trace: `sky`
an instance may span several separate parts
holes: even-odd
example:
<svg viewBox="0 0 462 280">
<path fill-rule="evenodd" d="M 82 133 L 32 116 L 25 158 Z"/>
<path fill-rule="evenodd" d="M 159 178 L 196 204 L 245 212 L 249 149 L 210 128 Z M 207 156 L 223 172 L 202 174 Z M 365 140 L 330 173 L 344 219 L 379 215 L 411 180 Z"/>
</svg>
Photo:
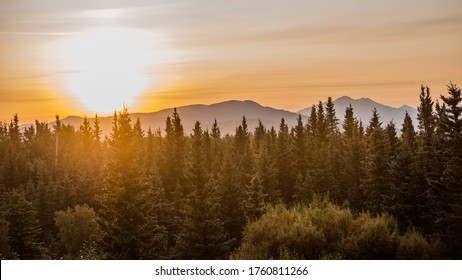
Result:
<svg viewBox="0 0 462 280">
<path fill-rule="evenodd" d="M 244 1 L 166 0 L 98 0 L 0 0 L 0 121 L 9 121 L 16 112 L 22 123 L 35 120 L 52 121 L 55 115 L 107 115 L 126 104 L 131 112 L 151 112 L 166 108 L 191 104 L 208 104 L 229 100 L 253 100 L 263 105 L 294 111 L 298 111 L 330 96 L 334 99 L 346 95 L 354 98 L 367 97 L 379 102 L 396 107 L 403 105 L 417 106 L 421 83 L 429 86 L 434 97 L 446 93 L 446 85 L 451 81 L 462 86 L 462 0 L 407 0 L 369 1 L 365 0 L 297 1 L 248 0 Z"/>
</svg>

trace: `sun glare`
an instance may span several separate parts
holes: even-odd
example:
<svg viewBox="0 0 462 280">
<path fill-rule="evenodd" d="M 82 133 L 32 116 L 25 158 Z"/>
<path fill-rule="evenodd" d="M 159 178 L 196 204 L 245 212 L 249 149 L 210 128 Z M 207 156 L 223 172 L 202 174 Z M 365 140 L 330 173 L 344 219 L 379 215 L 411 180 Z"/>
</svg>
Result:
<svg viewBox="0 0 462 280">
<path fill-rule="evenodd" d="M 67 40 L 64 49 L 61 59 L 65 69 L 64 87 L 67 92 L 71 94 L 89 111 L 101 113 L 108 113 L 121 108 L 123 104 L 132 105 L 137 97 L 149 88 L 154 81 L 147 71 L 153 61 L 148 51 L 148 46 L 142 35 L 133 30 L 117 29 L 94 29 L 82 33 L 78 33 Z"/>
</svg>

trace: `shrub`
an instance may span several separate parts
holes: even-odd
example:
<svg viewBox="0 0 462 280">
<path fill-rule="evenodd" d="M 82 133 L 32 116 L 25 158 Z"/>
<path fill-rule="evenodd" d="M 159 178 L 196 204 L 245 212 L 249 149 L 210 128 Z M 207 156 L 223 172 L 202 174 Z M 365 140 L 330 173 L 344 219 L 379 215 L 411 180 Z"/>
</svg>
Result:
<svg viewBox="0 0 462 280">
<path fill-rule="evenodd" d="M 96 241 L 101 241 L 103 234 L 97 221 L 97 216 L 93 209 L 85 205 L 82 206 L 78 205 L 72 209 L 68 207 L 66 211 L 59 211 L 55 212 L 55 223 L 59 231 L 58 235 L 71 257 L 75 257 L 81 250 L 85 249 L 84 244 L 88 245 Z"/>
<path fill-rule="evenodd" d="M 442 244 L 437 240 L 429 243 L 421 234 L 414 229 L 410 229 L 405 235 L 401 237 L 398 243 L 397 251 L 396 256 L 397 259 L 440 259 L 442 255 Z"/>
<path fill-rule="evenodd" d="M 282 205 L 270 206 L 265 214 L 258 220 L 247 224 L 244 230 L 243 242 L 239 248 L 232 253 L 231 258 L 236 259 L 392 259 L 396 258 L 405 259 L 424 259 L 433 258 L 438 255 L 441 247 L 438 242 L 429 242 L 415 230 L 409 231 L 403 235 L 399 234 L 397 222 L 393 217 L 387 214 L 383 214 L 373 217 L 368 213 L 363 213 L 354 219 L 349 209 L 343 209 L 325 199 L 316 198 L 308 205 L 299 204 L 289 209 Z"/>
</svg>

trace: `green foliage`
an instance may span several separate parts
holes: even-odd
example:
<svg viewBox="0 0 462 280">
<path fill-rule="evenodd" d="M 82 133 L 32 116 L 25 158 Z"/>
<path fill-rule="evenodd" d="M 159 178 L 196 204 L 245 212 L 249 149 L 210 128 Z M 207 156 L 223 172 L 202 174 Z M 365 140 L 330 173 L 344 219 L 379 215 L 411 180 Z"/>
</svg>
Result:
<svg viewBox="0 0 462 280">
<path fill-rule="evenodd" d="M 411 229 L 403 236 L 399 239 L 396 255 L 396 259 L 441 259 L 443 254 L 441 242 L 437 240 L 432 242 L 428 242 L 421 234 L 414 229 Z"/>
<path fill-rule="evenodd" d="M 282 118 L 280 123 L 278 135 L 276 158 L 276 170 L 277 176 L 278 190 L 281 194 L 284 201 L 291 203 L 293 198 L 294 192 L 295 179 L 294 172 L 290 164 L 290 160 L 293 156 L 292 157 L 291 143 L 291 139 L 289 136 L 289 131 L 288 126 L 283 118 Z"/>
<path fill-rule="evenodd" d="M 218 199 L 214 180 L 206 176 L 204 161 L 204 135 L 199 122 L 196 122 L 193 132 L 190 164 L 188 168 L 187 177 L 189 186 L 187 194 L 179 221 L 179 230 L 176 243 L 176 257 L 183 259 L 211 259 L 222 258 L 227 252 L 228 248 L 228 244 L 222 223 L 219 218 L 217 201 Z"/>
<path fill-rule="evenodd" d="M 230 245 L 232 249 L 238 244 L 242 236 L 242 230 L 246 222 L 244 207 L 245 191 L 238 183 L 238 179 L 236 175 L 235 168 L 236 168 L 229 154 L 225 154 L 219 176 L 217 189 L 219 218 L 223 223 L 223 227 L 226 234 L 231 241 Z"/>
<path fill-rule="evenodd" d="M 344 134 L 347 139 L 351 139 L 355 135 L 355 131 L 357 128 L 356 118 L 354 116 L 353 108 L 350 103 L 350 106 L 346 108 L 343 125 L 344 133 Z"/>
<path fill-rule="evenodd" d="M 211 181 L 205 185 L 199 186 L 193 190 L 191 194 L 186 198 L 184 210 L 181 214 L 175 250 L 175 257 L 182 259 L 223 259 L 228 253 L 229 244 L 224 231 L 223 224 L 220 220 L 217 211 L 217 205 L 214 199 L 214 186 Z"/>
<path fill-rule="evenodd" d="M 335 137 L 338 133 L 338 124 L 339 120 L 337 119 L 335 111 L 334 104 L 331 97 L 328 97 L 328 100 L 326 104 L 326 120 L 328 132 L 329 137 Z"/>
<path fill-rule="evenodd" d="M 344 257 L 347 259 L 390 259 L 394 258 L 397 243 L 399 236 L 397 224 L 395 220 L 388 215 L 381 215 L 374 218 L 368 213 L 363 213 L 353 222 L 353 232 L 342 241 L 340 247 Z"/>
<path fill-rule="evenodd" d="M 355 219 L 348 209 L 343 209 L 331 203 L 326 199 L 315 198 L 308 206 L 299 204 L 289 209 L 282 205 L 278 205 L 269 208 L 267 212 L 258 220 L 247 225 L 244 231 L 243 244 L 231 255 L 232 259 L 284 259 L 288 258 L 305 259 L 367 259 L 426 258 L 439 257 L 440 248 L 438 243 L 429 242 L 414 230 L 400 235 L 395 218 L 385 214 L 373 217 L 368 213 L 363 213 Z"/>
<path fill-rule="evenodd" d="M 245 116 L 242 118 L 242 122 L 236 129 L 236 133 L 234 137 L 233 152 L 233 156 L 236 161 L 237 182 L 240 188 L 243 188 L 250 183 L 252 167 L 253 163 L 252 161 L 252 157 L 250 141 L 250 134 L 248 130 L 247 122 Z"/>
<path fill-rule="evenodd" d="M 8 238 L 11 249 L 20 259 L 39 259 L 44 257 L 45 250 L 41 241 L 40 242 L 41 228 L 37 217 L 37 213 L 34 209 L 33 204 L 27 200 L 24 191 L 15 190 L 5 195 L 6 195 L 6 210 L 4 213 L 4 218 L 6 222 L 3 223 L 3 231 L 8 231 Z"/>
<path fill-rule="evenodd" d="M 364 161 L 364 177 L 362 178 L 360 187 L 363 191 L 366 199 L 365 203 L 366 209 L 375 214 L 379 213 L 388 207 L 386 199 L 390 194 L 390 182 L 389 166 L 391 162 L 389 142 L 387 140 L 387 135 L 385 131 L 381 126 L 379 115 L 376 109 L 374 107 L 373 115 L 367 128 L 367 138 L 366 140 L 367 154 Z"/>
<path fill-rule="evenodd" d="M 167 199 L 174 201 L 178 208 L 182 197 L 175 197 L 177 186 L 184 183 L 185 153 L 185 138 L 183 128 L 180 117 L 175 107 L 172 117 L 167 117 L 165 131 L 166 135 L 162 142 L 162 148 L 161 157 L 159 161 L 159 172 L 164 188 Z"/>
<path fill-rule="evenodd" d="M 441 139 L 444 143 L 441 150 L 446 160 L 443 169 L 441 181 L 437 183 L 439 197 L 435 197 L 434 200 L 438 206 L 436 216 L 435 226 L 437 230 L 437 236 L 449 246 L 448 251 L 450 256 L 454 258 L 462 258 L 462 166 L 462 108 L 461 104 L 462 100 L 461 89 L 451 82 L 448 86 L 448 96 L 440 96 L 444 103 L 443 108 L 445 115 L 441 122 Z"/>
<path fill-rule="evenodd" d="M 422 141 L 422 148 L 427 152 L 431 152 L 431 147 L 432 139 L 435 127 L 435 118 L 434 114 L 433 109 L 434 102 L 433 102 L 431 97 L 429 88 L 422 85 L 421 88 L 421 92 L 419 96 L 420 104 L 417 109 L 418 111 L 417 120 L 418 118 L 418 126 L 420 130 L 420 134 Z"/>
<path fill-rule="evenodd" d="M 64 245 L 70 257 L 72 258 L 76 257 L 79 252 L 84 249 L 85 244 L 90 244 L 93 242 L 97 242 L 101 241 L 103 237 L 103 233 L 97 221 L 98 218 L 94 210 L 86 205 L 82 206 L 78 205 L 73 208 L 69 208 L 65 211 L 59 211 L 55 212 L 55 222 L 58 229 L 58 235 L 61 241 Z"/>
<path fill-rule="evenodd" d="M 14 257 L 13 256 L 10 245 L 9 244 L 9 235 L 8 237 L 9 226 L 8 222 L 2 217 L 0 217 L 0 260 L 8 259 L 12 259 Z"/>
<path fill-rule="evenodd" d="M 250 184 L 246 188 L 246 198 L 244 202 L 244 207 L 247 218 L 252 220 L 261 216 L 265 211 L 265 204 L 266 206 L 265 200 L 268 194 L 266 193 L 263 187 L 263 183 L 261 177 L 258 175 L 252 178 Z"/>
<path fill-rule="evenodd" d="M 83 248 L 79 251 L 77 257 L 76 255 L 76 259 L 81 260 L 99 260 L 106 259 L 107 257 L 98 244 L 94 242 L 86 242 L 83 244 Z"/>
<path fill-rule="evenodd" d="M 105 186 L 99 199 L 101 206 L 101 225 L 105 233 L 103 241 L 103 246 L 110 258 L 123 259 L 140 259 L 161 258 L 165 252 L 166 239 L 165 228 L 158 224 L 158 206 L 162 200 L 162 193 L 159 186 L 148 177 L 143 176 L 143 169 L 139 168 L 138 163 L 140 151 L 128 112 L 126 108 L 114 116 L 113 132 L 111 136 L 109 149 L 111 161 L 108 165 L 107 176 Z"/>
<path fill-rule="evenodd" d="M 307 132 L 304 127 L 301 114 L 299 114 L 297 120 L 297 125 L 293 128 L 292 133 L 293 135 L 292 148 L 291 150 L 294 157 L 295 162 L 293 164 L 294 174 L 300 174 L 304 175 L 307 171 L 307 164 L 308 156 L 307 154 L 308 152 L 306 148 L 307 142 Z"/>
</svg>

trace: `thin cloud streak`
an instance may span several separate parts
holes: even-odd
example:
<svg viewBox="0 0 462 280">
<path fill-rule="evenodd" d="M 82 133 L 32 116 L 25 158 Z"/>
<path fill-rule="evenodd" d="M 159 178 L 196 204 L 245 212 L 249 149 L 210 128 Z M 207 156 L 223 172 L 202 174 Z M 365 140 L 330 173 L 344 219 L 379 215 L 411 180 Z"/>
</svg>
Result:
<svg viewBox="0 0 462 280">
<path fill-rule="evenodd" d="M 65 74 L 54 68 L 55 59 L 44 54 L 61 51 L 53 49 L 53 42 L 73 37 L 93 28 L 106 28 L 143 31 L 150 43 L 149 48 L 157 58 L 157 63 L 149 73 L 155 80 L 163 81 L 140 97 L 140 110 L 176 106 L 179 102 L 206 103 L 211 100 L 242 99 L 256 99 L 261 103 L 284 108 L 295 108 L 302 98 L 308 103 L 331 96 L 348 94 L 388 99 L 388 103 L 400 102 L 409 103 L 416 102 L 414 85 L 431 81 L 430 87 L 444 88 L 444 84 L 462 76 L 462 66 L 454 62 L 462 60 L 462 19 L 458 13 L 462 8 L 462 1 L 445 0 L 373 1 L 360 0 L 340 1 L 269 1 L 265 0 L 231 1 L 182 0 L 178 1 L 124 0 L 107 1 L 3 0 L 0 5 L 0 95 L 13 91 L 34 97 L 29 87 L 36 83 L 42 85 L 35 91 L 70 98 L 53 85 Z M 0 111 L 7 115 L 12 112 L 13 96 L 0 105 Z M 69 113 L 78 114 L 80 109 L 72 107 Z M 157 48 L 159 40 L 167 48 Z M 386 90 L 398 93 L 385 95 Z M 46 110 L 55 110 L 51 105 Z"/>
</svg>

